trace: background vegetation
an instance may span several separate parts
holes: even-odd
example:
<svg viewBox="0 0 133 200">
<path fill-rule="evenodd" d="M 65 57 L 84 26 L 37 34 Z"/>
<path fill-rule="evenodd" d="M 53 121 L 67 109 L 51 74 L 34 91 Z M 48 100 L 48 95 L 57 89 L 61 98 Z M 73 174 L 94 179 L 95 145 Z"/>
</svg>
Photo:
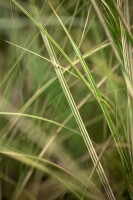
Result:
<svg viewBox="0 0 133 200">
<path fill-rule="evenodd" d="M 65 0 L 52 0 L 48 1 L 38 0 L 0 0 L 0 200 L 74 200 L 78 199 L 87 200 L 107 200 L 127 200 L 132 199 L 133 195 L 133 85 L 133 53 L 132 49 L 133 39 L 132 33 L 133 17 L 133 6 L 132 1 L 114 0 L 75 0 L 71 1 Z"/>
</svg>

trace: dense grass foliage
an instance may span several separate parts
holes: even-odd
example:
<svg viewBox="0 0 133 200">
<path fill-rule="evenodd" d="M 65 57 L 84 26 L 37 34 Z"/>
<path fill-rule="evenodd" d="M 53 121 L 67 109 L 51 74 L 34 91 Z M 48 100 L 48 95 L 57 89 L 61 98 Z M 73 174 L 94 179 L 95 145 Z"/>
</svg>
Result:
<svg viewBox="0 0 133 200">
<path fill-rule="evenodd" d="M 0 7 L 0 126 L 0 200 L 74 200 L 78 199 L 83 200 L 127 200 L 132 199 L 133 195 L 133 84 L 133 37 L 132 32 L 133 20 L 133 6 L 132 1 L 115 0 L 75 0 L 71 1 L 61 0 L 40 1 L 30 0 L 0 0 Z"/>
</svg>

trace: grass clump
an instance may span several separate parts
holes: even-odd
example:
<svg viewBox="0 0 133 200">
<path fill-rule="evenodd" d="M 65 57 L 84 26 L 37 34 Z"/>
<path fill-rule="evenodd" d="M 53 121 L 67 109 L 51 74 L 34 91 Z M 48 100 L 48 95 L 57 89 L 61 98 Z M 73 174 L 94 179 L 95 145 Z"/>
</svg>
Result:
<svg viewBox="0 0 133 200">
<path fill-rule="evenodd" d="M 14 200 L 23 199 L 45 199 L 49 200 L 66 199 L 85 199 L 107 199 L 111 200 L 120 199 L 132 199 L 133 194 L 133 153 L 132 149 L 133 143 L 132 133 L 133 127 L 133 94 L 132 45 L 133 41 L 132 30 L 132 7 L 129 0 L 124 2 L 120 0 L 114 1 L 97 0 L 81 1 L 80 0 L 71 2 L 67 1 L 23 1 L 11 0 L 0 3 L 1 23 L 0 27 L 1 43 L 0 55 L 1 59 L 1 69 L 0 94 L 1 98 L 0 111 L 0 116 L 1 120 L 0 131 L 1 138 L 0 142 L 1 164 L 0 176 L 1 180 L 1 198 Z"/>
</svg>

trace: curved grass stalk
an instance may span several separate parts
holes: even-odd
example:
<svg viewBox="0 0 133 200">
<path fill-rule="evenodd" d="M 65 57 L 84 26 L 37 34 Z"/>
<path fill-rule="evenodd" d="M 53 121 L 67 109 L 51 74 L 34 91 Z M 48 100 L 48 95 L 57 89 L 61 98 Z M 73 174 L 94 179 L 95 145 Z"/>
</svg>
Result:
<svg viewBox="0 0 133 200">
<path fill-rule="evenodd" d="M 52 175 L 53 177 L 64 185 L 71 191 L 73 192 L 78 199 L 81 199 L 80 195 L 67 183 L 55 173 L 47 167 L 37 161 L 35 157 L 24 154 L 17 152 L 15 152 L 9 148 L 5 147 L 1 147 L 0 149 L 0 153 L 8 156 L 21 162 L 33 167 L 34 168 L 35 168 L 48 174 Z M 16 197 L 13 199 L 17 199 Z"/>
<path fill-rule="evenodd" d="M 49 87 L 57 80 L 57 77 L 53 78 L 46 83 L 40 88 L 36 91 L 34 95 L 28 100 L 22 108 L 18 111 L 16 112 L 22 113 L 26 111 L 39 96 Z M 92 55 L 98 51 L 109 46 L 111 44 L 107 42 L 109 41 L 106 41 L 104 42 L 100 45 L 97 46 L 91 50 L 87 52 L 82 56 L 85 58 L 86 58 Z M 8 125 L 4 128 L 3 129 L 1 132 L 1 134 L 5 132 L 6 130 L 6 136 L 10 130 L 11 132 L 11 130 L 17 122 L 19 120 L 19 116 L 17 116 L 15 120 L 15 117 L 14 120 Z M 61 73 L 64 73 L 70 69 L 71 67 L 71 65 L 68 65 L 64 71 Z M 4 80 L 5 80 L 8 78 L 12 71 L 12 67 L 8 74 Z M 79 60 L 80 59 L 76 59 L 73 63 L 74 65 L 77 64 L 78 64 Z M 14 67 L 17 65 L 14 65 L 13 68 L 14 71 Z M 39 35 L 37 34 L 35 38 Z M 27 51 L 30 53 L 32 53 L 32 50 L 31 52 Z M 18 44 L 17 47 L 19 48 Z M 113 71 L 115 69 L 114 67 Z M 4 83 L 6 81 L 2 82 Z M 25 51 L 27 50 L 26 48 Z M 22 56 L 24 55 L 23 53 Z"/>
<path fill-rule="evenodd" d="M 60 65 L 57 66 L 56 67 L 56 63 L 51 63 L 53 62 L 49 59 L 45 57 L 40 55 L 40 54 L 34 52 L 28 49 L 23 47 L 11 42 L 4 40 L 6 42 L 9 44 L 10 44 L 25 51 L 26 52 L 30 53 L 40 58 L 42 58 L 42 59 L 47 61 L 50 62 L 50 63 L 55 65 L 55 67 L 59 68 L 57 67 L 59 67 L 65 72 L 67 72 L 74 76 L 78 78 L 77 75 L 76 75 L 70 71 L 69 70 L 70 67 L 66 68 L 65 68 Z"/>
<path fill-rule="evenodd" d="M 127 170 L 130 176 L 130 179 L 133 183 L 133 179 L 132 176 L 130 172 L 129 166 L 125 156 L 123 150 L 120 146 L 120 142 L 119 139 L 118 134 L 115 129 L 114 125 L 107 110 L 105 105 L 102 100 L 101 97 L 100 91 L 98 89 L 91 73 L 84 59 L 76 45 L 72 38 L 68 32 L 66 28 L 62 22 L 60 18 L 57 14 L 56 12 L 50 3 L 49 3 L 52 9 L 59 21 L 64 30 L 67 35 L 72 46 L 76 54 L 79 59 L 82 66 L 84 70 L 88 80 L 90 84 L 93 89 L 93 91 L 92 93 L 96 99 L 99 104 L 99 105 L 101 108 L 107 122 L 113 137 L 115 141 L 117 148 L 118 146 L 118 151 L 123 162 L 126 172 Z"/>
<path fill-rule="evenodd" d="M 67 84 L 61 71 L 60 68 L 55 68 L 55 70 L 57 74 L 59 80 L 65 95 L 67 99 L 71 109 L 77 122 L 81 132 L 86 145 L 91 156 L 92 160 L 95 166 L 98 162 L 97 171 L 102 182 L 109 199 L 115 199 L 114 195 L 108 182 L 107 178 L 100 162 L 97 161 L 99 160 L 97 156 L 97 155 L 93 146 L 90 138 L 87 132 L 85 127 L 75 103 L 69 89 Z M 67 60 L 73 67 L 83 82 L 87 85 L 89 89 L 93 94 L 95 97 L 95 93 L 99 98 L 98 94 L 99 96 L 96 86 L 95 88 L 95 83 L 90 74 L 88 74 L 88 71 L 85 66 L 85 72 L 86 72 L 90 82 L 92 85 L 90 88 L 90 86 L 87 81 L 86 81 L 82 75 L 73 64 L 69 58 L 65 53 L 53 39 L 48 33 L 47 31 L 43 29 L 42 25 L 35 20 L 17 1 L 13 0 L 12 0 L 28 17 L 32 20 L 44 35 L 43 36 L 46 47 L 52 61 L 57 62 L 58 64 L 54 51 L 49 42 L 50 41 L 53 45 L 57 47 L 57 48 Z M 80 51 L 76 51 L 77 55 L 78 56 L 80 60 L 82 65 L 84 65 L 85 64 L 79 52 Z M 94 91 L 93 93 L 92 88 L 91 88 L 92 86 Z M 101 103 L 99 100 L 98 98 L 99 103 Z"/>
<path fill-rule="evenodd" d="M 28 131 L 28 126 L 32 127 L 33 130 L 35 130 L 35 127 L 33 123 L 31 123 L 28 119 L 26 120 L 25 120 L 23 124 L 20 126 L 18 122 L 18 125 L 19 129 L 24 133 L 25 133 L 27 138 L 31 139 L 31 141 L 35 143 L 41 148 L 43 148 L 45 145 L 45 142 L 46 144 L 47 145 L 46 141 L 42 141 L 41 146 L 39 144 L 39 140 L 40 142 L 41 135 L 38 135 L 38 141 L 36 137 L 35 139 L 32 134 L 31 136 L 29 129 Z M 20 194 L 21 190 L 23 191 L 24 187 L 25 187 L 25 183 L 28 178 L 29 176 L 30 178 L 30 173 L 31 175 L 34 169 L 33 167 L 28 173 L 26 177 L 22 183 L 21 188 L 18 189 L 20 190 L 17 190 L 13 199 L 17 199 Z M 83 181 L 83 185 L 84 185 L 86 181 L 85 181 L 83 172 L 78 173 L 77 168 L 73 168 L 73 171 L 77 173 L 76 174 L 80 176 L 81 178 L 79 179 Z M 56 152 L 60 152 L 60 156 L 62 156 L 61 153 L 62 152 L 59 147 L 59 146 L 54 144 L 52 147 L 53 149 L 53 147 L 58 151 Z M 1 147 L 0 148 L 3 148 L 3 146 L 7 147 L 9 146 L 11 148 L 10 144 L 6 142 L 6 143 L 1 144 Z M 36 157 L 36 160 L 40 159 L 41 161 L 42 154 L 41 156 L 41 152 L 40 155 Z M 45 132 L 40 129 L 39 128 L 39 133 L 43 135 L 44 133 Z M 98 193 L 95 195 L 100 195 L 100 192 L 99 191 L 95 192 Z M 45 134 L 45 140 L 47 140 L 47 136 Z M 23 156 L 23 153 L 21 152 L 19 152 L 20 156 L 22 154 Z M 63 158 L 65 159 L 65 154 L 63 154 Z M 33 156 L 29 155 L 29 157 L 34 158 Z M 70 160 L 70 162 L 73 162 L 73 160 Z M 98 198 L 101 199 L 105 199 L 103 198 Z M 10 104 L 10 108 L 11 110 L 11 106 Z M 78 189 L 75 191 L 79 191 Z M 25 128 L 22 127 L 26 126 L 25 127 Z M 63 181 L 65 181 L 64 178 Z M 86 195 L 88 195 L 87 193 Z"/>
<path fill-rule="evenodd" d="M 63 125 L 55 121 L 45 118 L 34 115 L 27 114 L 21 113 L 7 112 L 1 112 L 0 110 L 0 115 L 4 115 L 15 116 L 24 117 L 28 118 L 35 119 L 47 122 L 63 128 L 69 131 L 79 135 L 80 133 L 74 130 L 73 129 Z"/>
</svg>

